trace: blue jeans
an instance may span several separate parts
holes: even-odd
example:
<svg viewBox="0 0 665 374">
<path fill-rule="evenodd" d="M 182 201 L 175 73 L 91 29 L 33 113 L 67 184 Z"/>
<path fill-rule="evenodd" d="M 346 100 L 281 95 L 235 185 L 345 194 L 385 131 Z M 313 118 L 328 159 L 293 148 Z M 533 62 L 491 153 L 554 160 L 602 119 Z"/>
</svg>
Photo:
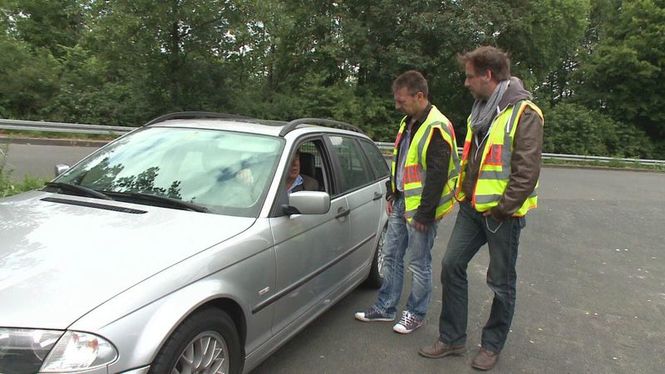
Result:
<svg viewBox="0 0 665 374">
<path fill-rule="evenodd" d="M 383 248 L 384 259 L 383 268 L 383 282 L 378 294 L 378 299 L 375 306 L 385 314 L 396 315 L 396 307 L 399 302 L 403 287 L 404 267 L 404 258 L 408 248 L 410 255 L 408 268 L 412 273 L 412 288 L 407 302 L 406 309 L 420 318 L 425 318 L 431 296 L 432 285 L 431 266 L 431 252 L 437 228 L 437 223 L 430 224 L 426 232 L 419 232 L 412 226 L 408 224 L 404 216 L 405 208 L 404 198 L 400 197 L 393 202 L 393 211 L 389 218 L 387 230 Z"/>
<path fill-rule="evenodd" d="M 467 265 L 482 246 L 488 243 L 490 260 L 486 280 L 487 284 L 494 293 L 494 297 L 489 318 L 482 331 L 481 346 L 490 351 L 499 353 L 504 346 L 511 324 L 514 312 L 516 296 L 516 262 L 521 229 L 525 226 L 525 218 L 510 218 L 500 223 L 491 217 L 485 217 L 466 202 L 462 202 L 442 264 L 441 279 L 442 283 L 443 303 L 439 324 L 440 340 L 446 344 L 455 345 L 465 344 L 466 338 L 468 303 Z"/>
</svg>

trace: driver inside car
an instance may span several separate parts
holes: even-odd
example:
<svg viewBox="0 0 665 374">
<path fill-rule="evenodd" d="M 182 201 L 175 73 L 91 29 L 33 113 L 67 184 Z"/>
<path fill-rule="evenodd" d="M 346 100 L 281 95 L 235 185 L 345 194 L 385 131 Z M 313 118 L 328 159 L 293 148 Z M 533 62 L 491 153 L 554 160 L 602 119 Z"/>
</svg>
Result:
<svg viewBox="0 0 665 374">
<path fill-rule="evenodd" d="M 305 174 L 301 174 L 301 160 L 305 158 L 311 158 L 310 162 L 313 162 L 313 155 L 308 153 L 302 153 L 298 150 L 292 161 L 291 166 L 288 172 L 286 179 L 287 192 L 290 193 L 306 190 L 311 191 L 319 191 L 319 184 L 317 180 Z"/>
</svg>

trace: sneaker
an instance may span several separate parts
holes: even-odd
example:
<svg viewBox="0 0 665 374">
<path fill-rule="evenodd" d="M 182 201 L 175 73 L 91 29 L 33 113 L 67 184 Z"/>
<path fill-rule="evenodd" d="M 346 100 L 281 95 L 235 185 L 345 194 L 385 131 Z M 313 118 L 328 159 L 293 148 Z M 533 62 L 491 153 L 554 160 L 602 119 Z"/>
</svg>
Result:
<svg viewBox="0 0 665 374">
<path fill-rule="evenodd" d="M 407 334 L 412 332 L 423 325 L 424 323 L 423 319 L 420 318 L 408 311 L 403 311 L 402 316 L 400 320 L 393 328 L 394 331 L 401 334 Z"/>
<path fill-rule="evenodd" d="M 381 311 L 375 306 L 371 306 L 370 308 L 365 311 L 361 312 L 356 312 L 354 317 L 358 320 L 366 322 L 379 321 L 394 321 L 395 317 L 396 316 L 385 313 Z"/>
</svg>

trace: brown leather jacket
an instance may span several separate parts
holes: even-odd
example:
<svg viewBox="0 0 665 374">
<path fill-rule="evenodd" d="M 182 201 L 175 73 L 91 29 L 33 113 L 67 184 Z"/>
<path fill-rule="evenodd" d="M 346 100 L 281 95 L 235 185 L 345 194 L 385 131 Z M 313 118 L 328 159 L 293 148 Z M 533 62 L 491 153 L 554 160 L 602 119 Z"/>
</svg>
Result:
<svg viewBox="0 0 665 374">
<path fill-rule="evenodd" d="M 539 115 L 528 107 L 522 114 L 519 119 L 515 135 L 513 149 L 511 157 L 511 170 L 508 185 L 499 202 L 490 212 L 493 217 L 499 220 L 504 220 L 512 216 L 522 205 L 535 188 L 540 173 L 543 138 L 543 122 Z M 484 151 L 476 153 L 475 141 L 472 141 L 466 171 L 466 176 L 462 183 L 462 190 L 467 197 L 472 196 L 478 178 L 481 156 Z M 517 78 L 513 77 L 499 105 L 501 110 L 520 101 L 531 97 L 530 93 L 523 88 L 521 81 Z M 479 141 L 483 139 L 484 134 L 474 134 L 474 138 L 480 136 Z M 483 143 L 479 145 L 484 148 L 487 143 Z"/>
</svg>

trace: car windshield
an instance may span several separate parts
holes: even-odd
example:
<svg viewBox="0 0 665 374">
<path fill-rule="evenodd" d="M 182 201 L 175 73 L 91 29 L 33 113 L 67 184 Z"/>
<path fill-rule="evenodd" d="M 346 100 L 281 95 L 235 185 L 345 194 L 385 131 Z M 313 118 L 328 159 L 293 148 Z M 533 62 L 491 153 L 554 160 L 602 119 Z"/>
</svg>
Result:
<svg viewBox="0 0 665 374">
<path fill-rule="evenodd" d="M 63 184 L 68 183 L 101 192 L 116 200 L 177 208 L 179 200 L 213 213 L 251 217 L 258 214 L 275 171 L 284 143 L 281 138 L 261 135 L 217 130 L 183 128 L 149 127 L 126 136 L 96 152 L 55 180 Z M 146 198 L 157 196 L 165 199 Z M 180 208 L 188 206 L 180 203 Z"/>
</svg>

